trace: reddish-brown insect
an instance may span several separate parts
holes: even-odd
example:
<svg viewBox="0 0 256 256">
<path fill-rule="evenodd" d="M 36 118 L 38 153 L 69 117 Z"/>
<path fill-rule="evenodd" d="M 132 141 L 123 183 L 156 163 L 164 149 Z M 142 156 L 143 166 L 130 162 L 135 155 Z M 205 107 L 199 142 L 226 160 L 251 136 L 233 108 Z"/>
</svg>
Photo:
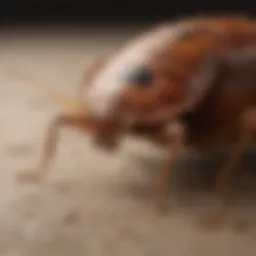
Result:
<svg viewBox="0 0 256 256">
<path fill-rule="evenodd" d="M 185 19 L 158 27 L 133 41 L 111 57 L 97 61 L 87 70 L 79 95 L 79 101 L 73 101 L 49 87 L 41 86 L 65 111 L 55 119 L 49 131 L 42 157 L 36 171 L 22 176 L 28 180 L 39 180 L 48 167 L 51 158 L 55 150 L 56 140 L 58 129 L 63 126 L 78 127 L 83 130 L 91 133 L 96 143 L 107 149 L 114 149 L 124 134 L 129 134 L 135 136 L 142 136 L 165 147 L 170 153 L 162 167 L 159 171 L 155 186 L 158 204 L 163 203 L 166 189 L 173 165 L 180 156 L 185 146 L 191 146 L 199 150 L 211 149 L 225 145 L 233 145 L 230 158 L 220 171 L 220 178 L 218 184 L 223 189 L 227 187 L 231 170 L 236 166 L 248 144 L 252 141 L 256 126 L 256 24 L 254 19 L 241 16 L 224 16 L 218 17 Z"/>
</svg>

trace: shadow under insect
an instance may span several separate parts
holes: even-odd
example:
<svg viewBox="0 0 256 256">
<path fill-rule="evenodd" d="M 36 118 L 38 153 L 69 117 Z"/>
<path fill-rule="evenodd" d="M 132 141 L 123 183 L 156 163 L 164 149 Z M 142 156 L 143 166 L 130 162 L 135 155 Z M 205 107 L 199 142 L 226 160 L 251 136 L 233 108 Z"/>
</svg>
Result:
<svg viewBox="0 0 256 256">
<path fill-rule="evenodd" d="M 204 207 L 211 204 L 212 200 L 217 196 L 216 191 L 216 180 L 218 171 L 228 157 L 228 151 L 223 150 L 208 154 L 200 154 L 184 155 L 176 164 L 173 169 L 172 176 L 169 183 L 168 196 L 168 201 L 174 200 L 185 206 L 185 205 L 198 204 Z M 237 204 L 242 203 L 251 205 L 256 203 L 256 177 L 255 167 L 256 161 L 256 151 L 251 148 L 246 151 L 240 164 L 235 169 L 231 176 L 230 184 L 232 188 L 228 191 L 234 195 L 232 203 Z M 144 179 L 143 183 L 139 182 L 140 183 L 129 182 L 122 188 L 124 189 L 135 197 L 143 199 L 152 195 L 152 184 L 155 180 L 156 171 L 161 164 L 161 159 L 130 155 L 130 162 L 143 172 Z M 131 167 L 126 166 L 126 170 Z"/>
</svg>

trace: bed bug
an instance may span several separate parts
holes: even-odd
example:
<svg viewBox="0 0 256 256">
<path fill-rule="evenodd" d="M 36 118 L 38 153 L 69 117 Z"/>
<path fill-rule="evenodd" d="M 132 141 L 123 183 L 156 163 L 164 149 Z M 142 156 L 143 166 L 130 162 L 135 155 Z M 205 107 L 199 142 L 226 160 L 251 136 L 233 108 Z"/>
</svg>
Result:
<svg viewBox="0 0 256 256">
<path fill-rule="evenodd" d="M 28 181 L 40 180 L 49 168 L 50 161 L 54 155 L 59 127 L 67 126 L 77 128 L 90 133 L 95 143 L 107 150 L 116 149 L 124 135 L 140 136 L 164 147 L 168 151 L 168 156 L 162 167 L 158 172 L 155 185 L 155 192 L 157 207 L 164 206 L 166 201 L 166 192 L 174 165 L 186 147 L 192 147 L 200 151 L 217 148 L 226 145 L 232 145 L 230 155 L 218 174 L 217 185 L 222 195 L 226 195 L 231 172 L 241 159 L 243 153 L 249 144 L 253 142 L 256 124 L 256 26 L 254 18 L 237 15 L 185 18 L 160 25 L 133 40 L 111 56 L 97 60 L 86 70 L 79 92 L 79 98 L 74 100 L 44 84 L 40 85 L 54 101 L 58 103 L 63 111 L 53 122 L 50 127 L 41 158 L 36 171 L 22 174 L 22 179 Z M 31 76 L 17 71 L 16 75 L 29 79 L 35 83 L 40 83 Z"/>
</svg>

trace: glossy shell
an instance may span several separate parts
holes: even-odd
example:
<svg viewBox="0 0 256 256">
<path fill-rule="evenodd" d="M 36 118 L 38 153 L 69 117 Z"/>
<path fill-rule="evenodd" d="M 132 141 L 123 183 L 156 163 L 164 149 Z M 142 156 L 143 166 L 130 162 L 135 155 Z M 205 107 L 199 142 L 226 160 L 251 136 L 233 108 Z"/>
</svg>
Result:
<svg viewBox="0 0 256 256">
<path fill-rule="evenodd" d="M 254 20 L 244 17 L 215 17 L 211 18 L 202 18 L 186 19 L 157 27 L 132 41 L 110 58 L 104 68 L 99 71 L 91 83 L 89 89 L 86 93 L 84 101 L 92 116 L 99 120 L 105 121 L 121 101 L 126 92 L 126 100 L 128 112 L 123 113 L 123 116 L 133 115 L 141 122 L 149 125 L 158 123 L 165 124 L 188 113 L 197 111 L 214 88 L 219 86 L 217 82 L 227 65 L 231 68 L 236 66 L 239 70 L 243 69 L 242 65 L 246 65 L 252 72 L 247 73 L 247 78 L 252 80 L 254 75 L 256 28 Z M 130 78 L 138 76 L 138 71 L 144 68 L 149 68 L 157 79 L 153 88 L 137 87 L 131 83 Z M 242 91 L 246 82 L 242 79 L 238 80 L 237 86 L 234 82 L 234 77 L 232 74 L 219 82 L 223 89 L 221 93 L 228 92 L 227 88 L 239 87 Z M 214 108 L 214 102 L 212 102 L 211 108 Z M 254 102 L 248 102 L 249 106 Z M 224 93 L 221 97 L 225 99 Z"/>
<path fill-rule="evenodd" d="M 163 49 L 171 44 L 174 44 L 177 38 L 187 27 L 181 26 L 166 25 L 151 31 L 140 37 L 135 39 L 110 58 L 105 68 L 99 72 L 90 85 L 90 89 L 86 92 L 85 99 L 86 105 L 89 107 L 92 114 L 100 118 L 106 116 L 116 104 L 120 94 L 126 87 L 130 85 L 129 80 L 129 75 L 132 74 L 142 67 L 147 66 L 157 55 Z"/>
</svg>

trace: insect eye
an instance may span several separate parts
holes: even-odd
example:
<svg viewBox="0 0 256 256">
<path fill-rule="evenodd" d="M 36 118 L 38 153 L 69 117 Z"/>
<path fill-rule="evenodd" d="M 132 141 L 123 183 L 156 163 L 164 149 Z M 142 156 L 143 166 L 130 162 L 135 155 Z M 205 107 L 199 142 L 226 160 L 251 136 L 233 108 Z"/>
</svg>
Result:
<svg viewBox="0 0 256 256">
<path fill-rule="evenodd" d="M 154 75 L 152 71 L 146 67 L 140 67 L 135 69 L 129 76 L 128 79 L 127 79 L 129 83 L 133 83 L 142 87 L 148 87 L 153 85 L 154 79 Z"/>
</svg>

